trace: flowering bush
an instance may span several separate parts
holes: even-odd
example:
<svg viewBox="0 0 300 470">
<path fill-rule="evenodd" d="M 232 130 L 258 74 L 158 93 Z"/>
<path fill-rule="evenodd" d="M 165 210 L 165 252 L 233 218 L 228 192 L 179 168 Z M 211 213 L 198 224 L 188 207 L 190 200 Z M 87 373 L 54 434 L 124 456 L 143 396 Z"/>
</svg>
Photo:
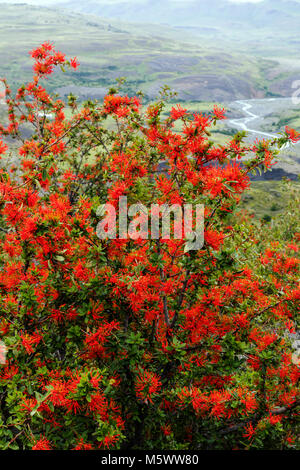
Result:
<svg viewBox="0 0 300 470">
<path fill-rule="evenodd" d="M 245 144 L 243 132 L 238 134 L 224 146 L 215 146 L 209 130 L 224 116 L 224 110 L 215 107 L 210 115 L 194 114 L 178 105 L 165 115 L 165 96 L 144 109 L 139 99 L 120 95 L 118 89 L 112 89 L 102 103 L 89 101 L 79 106 L 74 96 L 70 96 L 68 105 L 47 93 L 42 83 L 58 66 L 78 67 L 76 59 L 68 60 L 48 42 L 30 53 L 35 61 L 33 81 L 18 90 L 15 98 L 5 82 L 9 124 L 1 126 L 0 219 L 0 338 L 7 349 L 6 363 L 0 366 L 0 449 L 208 449 L 287 448 L 295 446 L 295 418 L 299 373 L 289 334 L 295 331 L 296 315 L 299 311 L 299 260 L 296 255 L 299 245 L 295 210 L 273 231 L 257 226 L 235 210 L 242 194 L 249 186 L 249 174 L 259 168 L 269 169 L 279 148 L 300 136 L 289 128 L 279 139 Z M 98 205 L 109 201 L 118 211 L 118 198 L 126 195 L 129 203 L 205 204 L 205 243 L 200 250 L 186 252 L 184 239 L 99 239 L 96 233 Z M 9 154 L 17 155 L 14 165 L 7 165 Z"/>
</svg>

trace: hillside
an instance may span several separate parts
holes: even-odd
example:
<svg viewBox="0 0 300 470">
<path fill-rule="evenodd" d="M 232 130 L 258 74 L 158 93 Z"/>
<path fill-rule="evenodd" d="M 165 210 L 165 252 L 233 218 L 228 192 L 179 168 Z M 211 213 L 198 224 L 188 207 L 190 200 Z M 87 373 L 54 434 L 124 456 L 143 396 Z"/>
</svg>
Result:
<svg viewBox="0 0 300 470">
<path fill-rule="evenodd" d="M 160 24 L 165 29 L 167 25 L 177 29 L 177 38 L 186 37 L 192 35 L 200 43 L 209 47 L 213 44 L 227 51 L 238 51 L 245 54 L 253 54 L 257 57 L 291 58 L 294 64 L 288 66 L 299 71 L 299 64 L 297 60 L 300 50 L 299 30 L 300 24 L 300 0 L 263 0 L 257 3 L 237 3 L 232 0 L 103 0 L 87 0 L 83 2 L 76 0 L 61 0 L 60 6 L 70 10 L 85 13 L 90 13 L 116 20 L 136 22 L 134 24 Z M 288 74 L 290 70 L 285 62 L 279 74 Z M 47 0 L 51 2 L 60 0 Z"/>
<path fill-rule="evenodd" d="M 198 26 L 206 24 L 210 26 L 230 26 L 235 23 L 245 24 L 249 28 L 256 27 L 260 28 L 268 26 L 272 27 L 280 25 L 284 29 L 298 28 L 300 14 L 300 3 L 294 0 L 264 0 L 258 3 L 237 3 L 226 0 L 144 0 L 129 1 L 107 0 L 87 0 L 83 3 L 79 0 L 67 0 L 55 3 L 62 6 L 85 13 L 92 13 L 106 17 L 117 18 L 129 21 L 159 23 L 164 23 L 175 26 L 181 25 L 192 26 Z"/>
<path fill-rule="evenodd" d="M 253 57 L 224 51 L 212 45 L 209 49 L 187 35 L 185 41 L 173 39 L 178 35 L 176 30 L 167 27 L 162 31 L 160 27 L 153 25 L 144 26 L 107 20 L 94 16 L 20 4 L 16 5 L 1 4 L 0 31 L 0 75 L 7 77 L 14 87 L 30 77 L 31 67 L 28 51 L 43 41 L 54 39 L 56 47 L 62 50 L 68 55 L 76 55 L 81 65 L 79 71 L 71 76 L 59 74 L 54 78 L 53 88 L 66 95 L 71 89 L 83 97 L 101 97 L 118 76 L 127 76 L 127 93 L 133 93 L 140 89 L 150 98 L 154 98 L 162 85 L 167 84 L 178 91 L 178 100 L 200 101 L 230 101 L 234 99 L 247 98 L 263 96 L 266 91 L 266 73 L 274 67 L 275 62 L 270 60 L 258 60 Z"/>
</svg>

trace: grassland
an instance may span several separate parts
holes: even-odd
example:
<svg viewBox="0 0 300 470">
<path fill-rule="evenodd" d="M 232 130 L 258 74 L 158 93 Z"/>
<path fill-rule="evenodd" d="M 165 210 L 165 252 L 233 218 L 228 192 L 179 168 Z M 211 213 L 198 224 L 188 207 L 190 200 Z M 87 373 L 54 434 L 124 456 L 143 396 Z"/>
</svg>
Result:
<svg viewBox="0 0 300 470">
<path fill-rule="evenodd" d="M 77 56 L 81 65 L 77 72 L 56 73 L 47 84 L 48 91 L 55 91 L 66 97 L 71 91 L 81 99 L 94 98 L 101 99 L 118 77 L 127 77 L 123 92 L 134 95 L 140 89 L 145 95 L 145 102 L 156 97 L 161 87 L 166 84 L 179 93 L 173 100 L 180 101 L 189 109 L 208 113 L 216 102 L 228 108 L 235 99 L 260 98 L 266 95 L 275 96 L 282 90 L 283 95 L 291 91 L 288 81 L 283 89 L 280 84 L 291 78 L 300 68 L 300 62 L 291 58 L 297 51 L 297 40 L 294 44 L 287 30 L 280 32 L 281 36 L 271 41 L 264 28 L 259 28 L 253 37 L 246 38 L 246 33 L 235 29 L 221 36 L 221 29 L 207 28 L 174 28 L 166 25 L 136 24 L 112 20 L 105 20 L 99 17 L 20 4 L 16 5 L 0 4 L 0 76 L 6 76 L 13 89 L 31 77 L 31 60 L 27 52 L 45 40 L 54 41 L 55 46 L 70 56 Z M 264 111 L 260 129 L 276 133 L 286 125 L 300 129 L 299 108 L 284 107 L 273 109 L 269 103 L 270 111 Z M 213 130 L 213 140 L 218 144 L 223 144 L 237 131 L 222 123 Z M 294 161 L 300 163 L 297 149 L 292 149 L 287 157 L 288 173 L 293 172 Z M 241 117 L 235 109 L 231 108 L 231 116 Z M 280 37 L 287 37 L 287 43 L 281 43 Z M 169 112 L 170 104 L 165 111 Z"/>
<path fill-rule="evenodd" d="M 178 30 L 157 25 L 138 25 L 104 20 L 95 16 L 56 11 L 51 9 L 22 5 L 1 4 L 0 27 L 0 76 L 6 76 L 14 88 L 24 81 L 29 79 L 31 72 L 31 64 L 28 51 L 45 40 L 54 41 L 56 47 L 69 55 L 78 57 L 81 67 L 74 75 L 57 73 L 49 85 L 54 90 L 64 88 L 63 92 L 68 93 L 68 86 L 76 86 L 79 93 L 87 93 L 79 87 L 88 87 L 95 96 L 101 97 L 117 77 L 127 77 L 127 93 L 134 93 L 140 89 L 151 99 L 156 96 L 161 86 L 167 84 L 178 91 L 178 101 L 225 101 L 264 94 L 267 85 L 266 72 L 275 65 L 273 60 L 257 59 L 244 53 L 224 51 L 221 47 L 210 46 L 186 33 L 179 34 Z"/>
<path fill-rule="evenodd" d="M 252 183 L 250 189 L 245 192 L 239 208 L 246 209 L 257 219 L 269 221 L 278 214 L 282 213 L 287 209 L 289 196 L 286 191 L 281 181 L 257 181 Z M 293 185 L 297 186 L 300 190 L 300 182 L 294 182 Z"/>
</svg>

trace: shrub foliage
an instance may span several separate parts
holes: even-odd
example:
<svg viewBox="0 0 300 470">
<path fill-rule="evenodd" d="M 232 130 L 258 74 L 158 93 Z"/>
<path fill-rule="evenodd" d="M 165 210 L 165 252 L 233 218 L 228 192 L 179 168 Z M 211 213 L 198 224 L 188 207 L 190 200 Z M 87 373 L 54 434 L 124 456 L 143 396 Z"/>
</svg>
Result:
<svg viewBox="0 0 300 470">
<path fill-rule="evenodd" d="M 7 349 L 7 363 L 0 365 L 0 449 L 213 449 L 284 448 L 295 447 L 298 367 L 291 341 L 299 311 L 299 261 L 297 254 L 300 238 L 298 221 L 299 195 L 295 194 L 290 209 L 280 222 L 263 226 L 253 223 L 245 213 L 236 212 L 240 197 L 249 186 L 250 172 L 269 169 L 279 149 L 289 141 L 296 141 L 299 135 L 288 127 L 279 139 L 245 144 L 244 133 L 239 133 L 224 146 L 214 146 L 210 131 L 217 121 L 224 118 L 224 110 L 215 107 L 209 115 L 192 113 L 178 105 L 165 114 L 167 91 L 145 109 L 137 97 L 122 96 L 118 88 L 111 90 L 102 103 L 89 101 L 80 106 L 72 95 L 67 105 L 57 97 L 48 94 L 42 83 L 58 67 L 78 67 L 76 59 L 68 60 L 48 42 L 31 52 L 34 62 L 34 80 L 20 88 L 14 97 L 5 81 L 9 124 L 0 126 L 2 163 L 0 174 L 0 335 Z M 203 204 L 205 208 L 205 243 L 199 251 L 185 251 L 185 239 L 99 239 L 95 231 L 98 223 L 97 206 L 108 201 L 117 208 L 119 196 L 126 196 L 129 204 Z M 8 164 L 10 155 L 14 156 L 14 164 Z"/>
</svg>

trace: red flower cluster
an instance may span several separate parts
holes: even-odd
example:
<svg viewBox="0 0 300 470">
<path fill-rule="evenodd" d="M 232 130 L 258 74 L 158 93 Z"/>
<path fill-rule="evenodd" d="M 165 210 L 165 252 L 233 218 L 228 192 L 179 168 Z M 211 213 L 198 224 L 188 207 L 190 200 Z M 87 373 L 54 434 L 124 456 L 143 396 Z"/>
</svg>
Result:
<svg viewBox="0 0 300 470">
<path fill-rule="evenodd" d="M 159 378 L 153 373 L 145 370 L 137 375 L 135 388 L 137 397 L 143 401 L 147 403 L 147 401 L 152 402 L 154 395 L 158 393 L 161 387 L 161 383 Z"/>
<path fill-rule="evenodd" d="M 63 54 L 54 50 L 54 46 L 48 42 L 45 42 L 39 47 L 35 49 L 30 52 L 31 57 L 35 59 L 34 72 L 39 76 L 43 76 L 50 75 L 53 71 L 55 66 L 60 65 L 64 65 L 66 62 L 65 54 Z M 76 69 L 79 65 L 76 58 L 70 59 L 70 64 L 72 68 Z"/>
<path fill-rule="evenodd" d="M 62 101 L 48 94 L 40 82 L 58 66 L 78 67 L 76 59 L 69 60 L 48 42 L 30 53 L 35 61 L 33 82 L 19 88 L 15 97 L 6 87 L 9 122 L 7 127 L 0 125 L 0 153 L 4 162 L 12 137 L 19 141 L 17 163 L 9 170 L 3 165 L 0 174 L 0 337 L 7 349 L 7 359 L 0 369 L 1 423 L 0 449 L 5 446 L 41 450 L 59 449 L 154 448 L 249 448 L 293 446 L 293 423 L 297 402 L 299 371 L 289 334 L 295 331 L 300 299 L 297 214 L 287 213 L 286 230 L 262 225 L 236 210 L 242 194 L 250 185 L 249 172 L 272 165 L 278 148 L 289 140 L 298 141 L 298 133 L 288 128 L 282 139 L 246 144 L 239 134 L 223 145 L 213 145 L 213 127 L 217 120 L 224 119 L 225 111 L 216 107 L 207 115 L 173 105 L 168 113 L 163 100 L 143 108 L 139 99 L 122 94 L 119 89 L 104 98 L 103 102 L 80 105 L 70 96 L 68 111 Z M 150 223 L 143 236 L 101 240 L 97 237 L 98 205 L 110 202 L 120 216 L 119 196 L 127 196 L 129 204 L 159 205 L 203 204 L 205 208 L 204 243 L 200 250 L 186 251 L 186 240 L 159 236 L 151 239 Z M 183 224 L 170 217 L 170 233 Z M 137 223 L 136 219 L 128 215 L 124 223 Z"/>
</svg>

